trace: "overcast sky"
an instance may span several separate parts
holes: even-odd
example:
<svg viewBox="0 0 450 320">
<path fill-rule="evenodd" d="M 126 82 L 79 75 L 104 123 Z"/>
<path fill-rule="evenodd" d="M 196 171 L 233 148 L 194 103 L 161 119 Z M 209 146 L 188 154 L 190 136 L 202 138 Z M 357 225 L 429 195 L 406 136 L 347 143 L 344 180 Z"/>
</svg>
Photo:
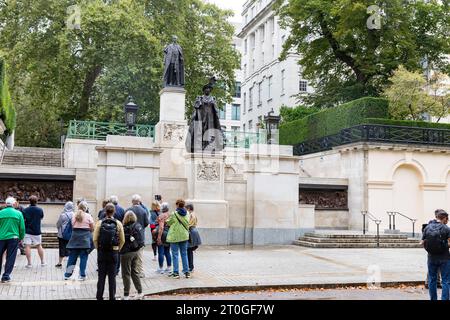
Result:
<svg viewBox="0 0 450 320">
<path fill-rule="evenodd" d="M 241 14 L 242 10 L 242 7 L 246 0 L 202 0 L 204 1 L 216 4 L 217 5 L 222 8 L 226 9 L 230 9 L 234 11 L 235 11 L 235 16 L 231 20 L 231 21 L 236 22 L 241 22 L 242 20 Z"/>
</svg>

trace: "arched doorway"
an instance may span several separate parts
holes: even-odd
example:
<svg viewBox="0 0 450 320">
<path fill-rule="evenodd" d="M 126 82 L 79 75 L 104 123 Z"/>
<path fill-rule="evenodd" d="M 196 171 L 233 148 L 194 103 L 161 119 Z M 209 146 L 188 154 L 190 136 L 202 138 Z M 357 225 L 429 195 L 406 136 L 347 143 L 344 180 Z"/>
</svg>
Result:
<svg viewBox="0 0 450 320">
<path fill-rule="evenodd" d="M 414 166 L 405 164 L 398 167 L 394 173 L 393 178 L 394 183 L 393 188 L 393 210 L 401 213 L 413 219 L 418 219 L 415 230 L 420 232 L 420 226 L 426 221 L 423 211 L 424 206 L 423 199 L 423 192 L 421 185 L 423 182 L 423 178 L 421 172 Z M 412 223 L 407 219 L 397 215 L 396 220 L 396 229 L 398 229 L 402 232 L 412 232 Z"/>
</svg>

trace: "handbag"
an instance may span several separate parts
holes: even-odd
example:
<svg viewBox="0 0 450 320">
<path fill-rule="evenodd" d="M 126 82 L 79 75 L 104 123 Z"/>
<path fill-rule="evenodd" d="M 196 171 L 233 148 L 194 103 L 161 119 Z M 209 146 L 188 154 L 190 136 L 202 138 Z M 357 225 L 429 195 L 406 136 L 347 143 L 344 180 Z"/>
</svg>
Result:
<svg viewBox="0 0 450 320">
<path fill-rule="evenodd" d="M 72 224 L 70 217 L 69 217 L 66 212 L 66 215 L 69 219 L 62 233 L 62 238 L 67 241 L 69 241 L 71 239 L 73 227 Z"/>
<path fill-rule="evenodd" d="M 178 216 L 178 213 L 175 213 L 175 215 L 177 219 L 184 228 L 188 231 L 189 237 L 188 241 L 191 245 L 192 241 L 191 232 L 190 228 L 185 225 L 180 219 Z"/>
</svg>

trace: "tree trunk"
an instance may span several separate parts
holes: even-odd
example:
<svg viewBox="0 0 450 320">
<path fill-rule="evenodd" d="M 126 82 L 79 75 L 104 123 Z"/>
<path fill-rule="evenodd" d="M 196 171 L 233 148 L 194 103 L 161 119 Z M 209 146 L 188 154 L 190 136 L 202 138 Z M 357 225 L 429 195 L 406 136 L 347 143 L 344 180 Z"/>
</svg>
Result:
<svg viewBox="0 0 450 320">
<path fill-rule="evenodd" d="M 89 100 L 96 80 L 100 74 L 102 70 L 102 67 L 97 65 L 92 68 L 86 75 L 84 82 L 83 87 L 78 114 L 79 119 L 84 119 L 86 116 L 89 110 L 89 104 L 90 104 Z"/>
</svg>

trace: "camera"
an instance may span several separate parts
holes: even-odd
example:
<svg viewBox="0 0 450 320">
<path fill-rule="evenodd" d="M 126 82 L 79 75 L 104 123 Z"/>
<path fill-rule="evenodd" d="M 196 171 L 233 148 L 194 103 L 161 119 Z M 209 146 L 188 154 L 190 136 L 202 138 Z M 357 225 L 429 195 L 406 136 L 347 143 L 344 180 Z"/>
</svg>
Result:
<svg viewBox="0 0 450 320">
<path fill-rule="evenodd" d="M 162 198 L 161 195 L 155 195 L 155 200 L 157 201 L 161 201 Z"/>
</svg>

